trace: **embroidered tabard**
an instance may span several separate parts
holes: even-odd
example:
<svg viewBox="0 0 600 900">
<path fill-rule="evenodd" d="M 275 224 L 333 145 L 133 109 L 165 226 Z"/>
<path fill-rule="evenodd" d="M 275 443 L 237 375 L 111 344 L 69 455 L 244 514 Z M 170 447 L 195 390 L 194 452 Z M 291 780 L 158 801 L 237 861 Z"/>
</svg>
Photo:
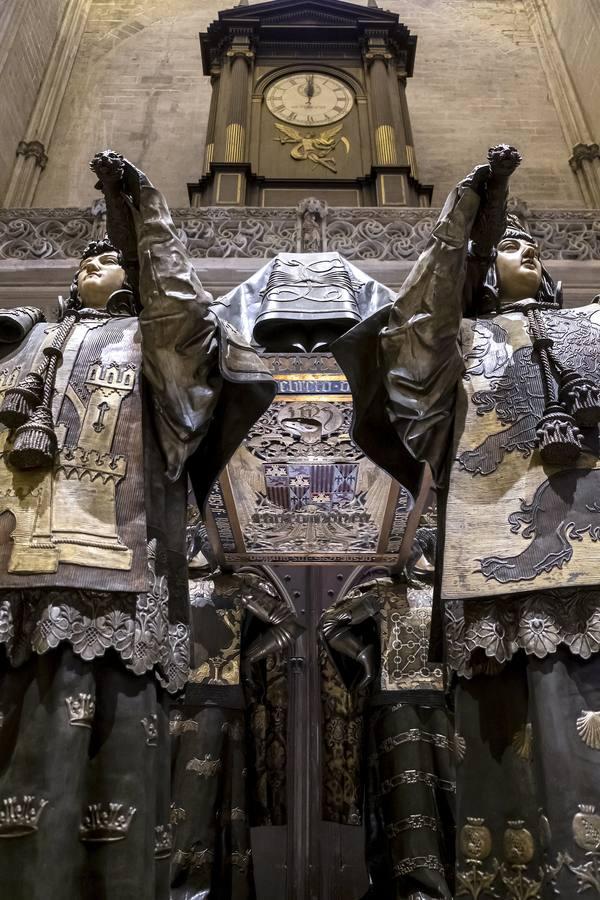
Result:
<svg viewBox="0 0 600 900">
<path fill-rule="evenodd" d="M 466 371 L 458 390 L 454 448 L 448 494 L 442 594 L 445 599 L 478 598 L 543 589 L 583 587 L 600 583 L 600 478 L 598 426 L 582 429 L 583 451 L 574 464 L 563 468 L 543 464 L 536 446 L 536 428 L 546 406 L 539 365 L 532 348 L 527 319 L 521 312 L 509 312 L 491 319 L 465 320 L 461 334 Z M 600 383 L 600 306 L 594 304 L 576 309 L 542 312 L 548 334 L 553 342 L 553 354 L 561 365 Z"/>
<path fill-rule="evenodd" d="M 139 592 L 148 590 L 141 389 L 141 349 L 137 318 L 82 317 L 68 336 L 56 379 L 53 414 L 59 449 L 52 468 L 20 470 L 11 465 L 8 458 L 14 434 L 0 427 L 0 574 L 3 588 L 38 588 L 46 586 L 110 591 Z M 43 362 L 42 348 L 50 342 L 58 325 L 41 323 L 34 326 L 24 343 L 7 354 L 0 365 L 0 403 L 4 392 Z"/>
</svg>

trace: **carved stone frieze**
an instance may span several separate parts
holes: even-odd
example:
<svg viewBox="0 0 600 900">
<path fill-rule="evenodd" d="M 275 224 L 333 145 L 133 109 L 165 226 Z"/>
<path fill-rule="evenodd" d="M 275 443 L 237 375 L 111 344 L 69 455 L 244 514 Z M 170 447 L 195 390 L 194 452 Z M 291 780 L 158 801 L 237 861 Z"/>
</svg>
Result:
<svg viewBox="0 0 600 900">
<path fill-rule="evenodd" d="M 264 208 L 209 208 L 202 209 L 178 209 L 173 211 L 175 221 L 186 237 L 188 250 L 193 258 L 219 258 L 223 257 L 254 258 L 272 257 L 278 253 L 295 251 L 297 243 L 297 214 L 294 208 L 270 209 Z"/>
<path fill-rule="evenodd" d="M 306 215 L 295 208 L 246 208 L 174 208 L 173 217 L 191 256 L 197 258 L 271 258 L 278 253 L 291 252 L 322 242 L 322 249 L 339 253 L 350 260 L 414 261 L 425 247 L 440 210 L 429 208 L 405 208 L 400 211 L 382 208 L 320 208 L 308 235 Z M 0 209 L 0 259 L 74 259 L 79 257 L 82 249 L 103 227 L 102 208 L 41 209 L 29 208 Z M 532 235 L 540 242 L 543 259 L 580 260 L 600 260 L 600 213 L 596 210 L 543 210 L 527 209 L 527 222 Z"/>
<path fill-rule="evenodd" d="M 93 217 L 89 210 L 76 208 L 56 209 L 41 209 L 17 208 L 0 210 L 0 259 L 15 259 L 28 260 L 73 258 L 79 259 L 82 249 L 92 238 Z"/>
</svg>

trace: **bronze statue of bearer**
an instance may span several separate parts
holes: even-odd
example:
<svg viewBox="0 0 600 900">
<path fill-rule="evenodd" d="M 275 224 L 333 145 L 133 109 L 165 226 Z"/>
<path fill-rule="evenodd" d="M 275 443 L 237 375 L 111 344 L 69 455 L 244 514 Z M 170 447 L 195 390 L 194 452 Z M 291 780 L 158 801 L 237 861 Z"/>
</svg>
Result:
<svg viewBox="0 0 600 900">
<path fill-rule="evenodd" d="M 189 671 L 189 627 L 186 549 L 187 477 L 191 474 L 200 504 L 220 468 L 274 394 L 271 380 L 244 342 L 221 328 L 176 232 L 163 199 L 144 175 L 116 154 L 105 152 L 91 162 L 107 200 L 110 240 L 97 241 L 84 250 L 61 321 L 48 324 L 39 310 L 24 308 L 1 312 L 0 439 L 0 883 L 7 898 L 79 900 L 86 896 L 168 898 L 172 833 L 169 814 L 168 694 L 183 687 Z M 229 418 L 230 383 L 242 401 L 243 415 Z"/>
<path fill-rule="evenodd" d="M 457 843 L 456 896 L 575 898 L 587 885 L 598 884 L 600 816 L 600 503 L 600 305 L 563 309 L 560 291 L 542 265 L 537 240 L 506 213 L 508 179 L 521 160 L 514 148 L 503 145 L 491 150 L 488 163 L 475 169 L 449 196 L 427 246 L 392 305 L 346 334 L 332 348 L 349 375 L 358 410 L 354 434 L 371 456 L 414 492 L 424 463 L 429 466 L 439 495 L 440 548 L 434 602 L 444 634 L 444 655 L 452 677 L 458 739 L 465 752 L 457 767 Z"/>
</svg>

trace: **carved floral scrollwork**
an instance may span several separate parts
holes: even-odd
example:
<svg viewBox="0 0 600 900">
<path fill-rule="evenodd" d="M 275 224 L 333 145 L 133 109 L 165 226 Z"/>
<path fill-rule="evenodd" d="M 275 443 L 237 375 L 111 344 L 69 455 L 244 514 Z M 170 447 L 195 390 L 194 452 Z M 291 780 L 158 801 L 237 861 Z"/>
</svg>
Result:
<svg viewBox="0 0 600 900">
<path fill-rule="evenodd" d="M 466 869 L 457 869 L 456 897 L 467 896 L 475 900 L 490 893 L 498 872 L 498 861 L 493 857 L 489 869 L 486 862 L 492 850 L 492 834 L 482 818 L 468 817 L 461 830 L 459 840 L 460 851 L 465 858 Z"/>
<path fill-rule="evenodd" d="M 577 883 L 577 894 L 590 891 L 589 896 L 600 896 L 600 818 L 593 805 L 579 804 L 578 811 L 574 816 L 572 822 L 572 831 L 574 843 L 585 852 L 585 857 L 576 861 L 567 850 L 558 853 L 554 864 L 547 863 L 545 867 L 546 878 L 557 895 L 561 892 L 557 889 L 557 882 L 561 875 L 564 882 L 565 877 L 574 876 Z"/>
<path fill-rule="evenodd" d="M 173 211 L 174 220 L 187 239 L 187 250 L 193 258 L 260 258 L 273 256 L 278 253 L 295 251 L 297 242 L 296 234 L 297 228 L 295 209 L 282 208 L 277 210 L 256 208 L 238 209 L 210 209 L 201 211 L 181 209 Z"/>
<path fill-rule="evenodd" d="M 330 211 L 327 227 L 327 242 L 329 251 L 336 251 L 350 259 L 407 260 L 415 260 L 425 247 L 436 219 L 436 211 L 403 210 L 401 214 L 387 210 L 338 209 Z"/>
<path fill-rule="evenodd" d="M 25 259 L 78 258 L 83 248 L 92 239 L 92 216 L 86 210 L 74 209 L 37 211 L 28 209 L 3 210 L 0 216 L 0 258 Z"/>
<path fill-rule="evenodd" d="M 475 900 L 491 897 L 500 897 L 512 900 L 540 900 L 544 873 L 540 869 L 534 874 L 528 871 L 534 859 L 536 850 L 533 836 L 522 820 L 511 820 L 507 822 L 502 839 L 503 862 L 499 864 L 497 859 L 491 856 L 492 848 L 492 834 L 482 818 L 467 817 L 466 823 L 460 828 L 459 847 L 466 866 L 457 870 L 457 884 L 456 897 L 467 896 Z"/>
<path fill-rule="evenodd" d="M 210 208 L 181 208 L 172 210 L 175 223 L 194 258 L 269 258 L 278 253 L 297 251 L 299 246 L 312 251 L 321 242 L 330 251 L 335 251 L 352 260 L 415 260 L 425 247 L 438 214 L 436 209 L 406 208 L 401 210 L 329 207 L 325 221 L 321 220 L 309 235 L 304 217 L 294 208 Z M 49 259 L 76 258 L 103 221 L 97 210 L 79 208 L 49 209 L 0 209 L 0 259 Z M 527 220 L 531 233 L 541 243 L 541 254 L 544 259 L 584 260 L 600 259 L 600 216 L 596 210 L 533 210 L 526 208 Z"/>
</svg>

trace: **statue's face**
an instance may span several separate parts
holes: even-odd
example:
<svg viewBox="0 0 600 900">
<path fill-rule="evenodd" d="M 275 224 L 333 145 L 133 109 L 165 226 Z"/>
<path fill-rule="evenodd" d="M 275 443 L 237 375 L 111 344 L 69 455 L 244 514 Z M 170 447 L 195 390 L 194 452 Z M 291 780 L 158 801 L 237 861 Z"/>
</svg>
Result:
<svg viewBox="0 0 600 900">
<path fill-rule="evenodd" d="M 82 260 L 78 272 L 77 285 L 79 296 L 84 307 L 98 309 L 104 309 L 110 296 L 124 285 L 125 277 L 125 272 L 119 263 L 118 254 L 113 251 L 108 251 L 97 256 L 93 256 Z"/>
<path fill-rule="evenodd" d="M 496 263 L 499 285 L 499 296 L 501 304 L 522 300 L 535 297 L 541 284 L 542 270 L 539 254 L 539 246 L 534 242 L 520 238 L 506 237 L 498 243 Z"/>
</svg>

